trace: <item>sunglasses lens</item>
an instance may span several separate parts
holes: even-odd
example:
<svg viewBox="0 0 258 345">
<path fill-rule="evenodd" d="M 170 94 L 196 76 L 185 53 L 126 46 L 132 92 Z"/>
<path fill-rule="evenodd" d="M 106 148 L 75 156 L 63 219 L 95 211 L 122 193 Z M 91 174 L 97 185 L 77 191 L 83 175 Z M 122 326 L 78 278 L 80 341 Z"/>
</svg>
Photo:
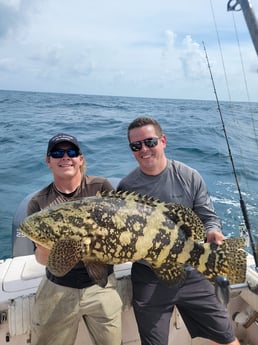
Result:
<svg viewBox="0 0 258 345">
<path fill-rule="evenodd" d="M 153 137 L 155 138 L 148 138 L 141 141 L 136 141 L 129 144 L 130 147 L 133 152 L 136 152 L 141 150 L 142 146 L 142 142 L 149 148 L 155 147 L 158 143 L 158 139 L 160 138 L 157 138 Z"/>
<path fill-rule="evenodd" d="M 59 159 L 57 158 L 63 158 L 66 152 L 68 156 L 68 157 L 73 158 L 78 156 L 79 154 L 78 150 L 71 149 L 67 150 L 58 150 L 50 152 L 50 156 L 53 158 Z"/>
<path fill-rule="evenodd" d="M 72 158 L 77 157 L 79 154 L 77 150 L 71 149 L 66 151 L 69 157 Z"/>
<path fill-rule="evenodd" d="M 142 146 L 142 142 L 140 141 L 135 141 L 137 142 L 133 142 L 129 144 L 130 147 L 132 151 L 136 152 L 137 151 L 141 150 Z"/>
<path fill-rule="evenodd" d="M 158 138 L 147 138 L 149 139 L 145 139 L 144 142 L 145 145 L 150 148 L 153 147 L 155 147 L 158 143 Z"/>
<path fill-rule="evenodd" d="M 64 150 L 56 150 L 58 151 L 54 151 L 50 152 L 50 156 L 53 158 L 62 158 L 64 156 L 65 152 Z"/>
</svg>

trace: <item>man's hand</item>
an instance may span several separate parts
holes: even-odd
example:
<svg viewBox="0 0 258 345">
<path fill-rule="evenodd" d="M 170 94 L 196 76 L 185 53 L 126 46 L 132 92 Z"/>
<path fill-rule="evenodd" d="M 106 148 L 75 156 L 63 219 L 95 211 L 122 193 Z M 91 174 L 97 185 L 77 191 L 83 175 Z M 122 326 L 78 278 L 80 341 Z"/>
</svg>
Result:
<svg viewBox="0 0 258 345">
<path fill-rule="evenodd" d="M 35 253 L 35 257 L 37 262 L 41 264 L 46 266 L 48 258 L 50 251 L 50 250 L 42 246 L 41 245 L 36 243 L 35 246 L 36 246 Z"/>
<path fill-rule="evenodd" d="M 207 242 L 213 242 L 219 245 L 221 245 L 224 239 L 225 239 L 224 235 L 220 232 L 215 230 L 211 230 L 209 231 L 208 231 L 206 236 L 207 238 Z"/>
</svg>

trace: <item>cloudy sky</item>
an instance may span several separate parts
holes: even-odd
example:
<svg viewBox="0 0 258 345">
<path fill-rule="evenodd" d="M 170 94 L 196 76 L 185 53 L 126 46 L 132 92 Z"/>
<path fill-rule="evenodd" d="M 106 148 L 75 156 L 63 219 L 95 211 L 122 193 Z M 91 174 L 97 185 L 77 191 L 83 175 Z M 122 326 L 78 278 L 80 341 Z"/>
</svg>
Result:
<svg viewBox="0 0 258 345">
<path fill-rule="evenodd" d="M 127 96 L 197 99 L 214 99 L 214 93 L 202 42 L 205 44 L 218 96 L 222 100 L 258 101 L 258 59 L 241 12 L 227 12 L 227 0 L 201 0 L 187 1 L 165 0 L 47 0 L 0 0 L 0 89 L 15 90 Z M 258 17 L 258 0 L 252 0 L 255 12 Z M 220 50 L 217 37 L 219 35 Z"/>
</svg>

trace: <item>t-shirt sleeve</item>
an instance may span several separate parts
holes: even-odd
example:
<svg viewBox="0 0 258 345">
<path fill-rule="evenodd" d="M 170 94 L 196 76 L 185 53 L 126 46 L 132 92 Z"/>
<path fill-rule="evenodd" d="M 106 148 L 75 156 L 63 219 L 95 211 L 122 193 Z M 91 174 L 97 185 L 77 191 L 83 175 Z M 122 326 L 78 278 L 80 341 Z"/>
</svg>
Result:
<svg viewBox="0 0 258 345">
<path fill-rule="evenodd" d="M 37 198 L 32 197 L 32 198 L 29 202 L 27 206 L 27 216 L 28 216 L 39 211 L 40 211 L 40 207 L 36 199 Z"/>
<path fill-rule="evenodd" d="M 104 179 L 102 187 L 102 191 L 109 191 L 114 190 L 114 189 L 110 182 L 106 179 Z"/>
</svg>

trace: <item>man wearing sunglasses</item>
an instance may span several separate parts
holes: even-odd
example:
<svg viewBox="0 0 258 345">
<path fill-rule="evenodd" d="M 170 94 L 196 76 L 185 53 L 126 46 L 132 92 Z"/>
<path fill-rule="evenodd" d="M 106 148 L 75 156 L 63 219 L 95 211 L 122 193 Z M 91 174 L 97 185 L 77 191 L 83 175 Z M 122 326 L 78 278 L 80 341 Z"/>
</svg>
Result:
<svg viewBox="0 0 258 345">
<path fill-rule="evenodd" d="M 74 345 L 79 323 L 82 316 L 95 345 L 121 345 L 121 312 L 122 302 L 116 290 L 116 282 L 113 271 L 113 266 L 108 265 L 109 279 L 105 288 L 101 288 L 91 280 L 82 261 L 72 269 L 72 270 L 62 277 L 56 277 L 46 269 L 46 275 L 43 279 L 37 291 L 32 318 L 32 324 L 31 345 Z M 46 162 L 53 175 L 53 182 L 34 195 L 28 205 L 27 214 L 29 215 L 48 207 L 64 202 L 78 199 L 82 197 L 93 196 L 99 191 L 112 190 L 111 184 L 105 178 L 94 176 L 85 176 L 86 164 L 77 139 L 72 135 L 61 133 L 56 135 L 49 140 L 46 157 Z M 35 250 L 36 260 L 46 266 L 49 250 L 37 244 Z"/>
<path fill-rule="evenodd" d="M 185 267 L 187 275 L 185 280 L 173 286 L 168 286 L 157 277 L 152 269 L 143 260 L 132 265 L 133 305 L 142 345 L 167 345 L 168 341 L 170 321 L 174 306 L 176 305 L 192 338 L 197 337 L 203 337 L 211 340 L 211 344 L 216 345 L 222 344 L 239 345 L 239 341 L 235 338 L 226 309 L 217 299 L 212 285 L 201 273 L 190 267 Z M 165 202 L 176 202 L 193 209 L 204 223 L 208 242 L 214 242 L 220 245 L 224 238 L 219 220 L 215 212 L 209 195 L 203 179 L 197 171 L 178 161 L 167 159 L 165 154 L 166 138 L 159 123 L 153 119 L 145 117 L 140 117 L 132 121 L 128 128 L 128 135 L 129 145 L 139 166 L 120 182 L 117 189 L 127 191 L 135 192 L 153 197 Z"/>
</svg>

